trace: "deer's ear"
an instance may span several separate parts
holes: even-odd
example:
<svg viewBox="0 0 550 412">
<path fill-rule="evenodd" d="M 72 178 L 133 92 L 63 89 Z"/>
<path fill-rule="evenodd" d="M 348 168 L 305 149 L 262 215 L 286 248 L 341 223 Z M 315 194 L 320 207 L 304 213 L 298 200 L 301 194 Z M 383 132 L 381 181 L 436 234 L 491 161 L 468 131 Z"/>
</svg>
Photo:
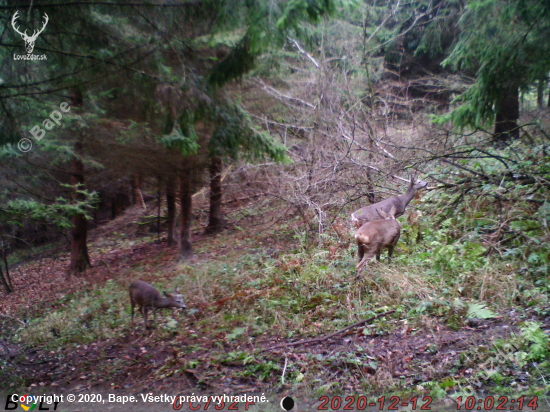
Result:
<svg viewBox="0 0 550 412">
<path fill-rule="evenodd" d="M 177 288 L 176 286 L 175 291 L 175 292 L 173 293 L 178 294 L 178 286 Z"/>
<path fill-rule="evenodd" d="M 164 294 L 166 297 L 171 298 L 172 298 L 172 294 L 165 291 Z"/>
<path fill-rule="evenodd" d="M 388 214 L 382 209 L 375 209 L 380 217 L 383 219 L 386 219 L 388 216 Z"/>
</svg>

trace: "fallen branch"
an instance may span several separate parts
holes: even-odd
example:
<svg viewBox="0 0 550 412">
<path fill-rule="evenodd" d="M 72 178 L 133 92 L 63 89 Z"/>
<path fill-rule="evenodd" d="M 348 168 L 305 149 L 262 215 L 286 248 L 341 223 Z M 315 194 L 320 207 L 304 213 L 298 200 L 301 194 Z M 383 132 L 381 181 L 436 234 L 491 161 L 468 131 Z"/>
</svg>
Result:
<svg viewBox="0 0 550 412">
<path fill-rule="evenodd" d="M 358 322 L 344 328 L 338 331 L 325 336 L 316 338 L 308 339 L 296 342 L 282 344 L 278 345 L 268 348 L 263 349 L 262 352 L 269 351 L 280 348 L 292 346 L 296 346 L 306 344 L 316 344 L 327 340 L 351 329 L 362 325 L 378 318 L 391 314 L 395 312 L 395 310 L 391 310 Z"/>
<path fill-rule="evenodd" d="M 24 322 L 17 318 L 10 316 L 2 314 L 0 314 L 0 317 L 7 319 L 14 320 L 18 322 L 22 325 L 24 326 L 26 325 L 25 322 Z"/>
</svg>

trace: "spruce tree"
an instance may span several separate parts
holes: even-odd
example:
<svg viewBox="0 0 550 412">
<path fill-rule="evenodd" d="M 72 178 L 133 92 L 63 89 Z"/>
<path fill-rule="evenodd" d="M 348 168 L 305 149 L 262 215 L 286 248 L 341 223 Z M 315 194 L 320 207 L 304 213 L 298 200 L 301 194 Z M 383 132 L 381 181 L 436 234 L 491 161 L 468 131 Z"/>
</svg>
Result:
<svg viewBox="0 0 550 412">
<path fill-rule="evenodd" d="M 456 100 L 462 105 L 438 121 L 452 120 L 458 128 L 471 127 L 483 127 L 485 122 L 494 122 L 494 130 L 495 140 L 502 143 L 519 137 L 519 91 L 527 89 L 542 79 L 546 79 L 550 69 L 550 44 L 548 40 L 550 33 L 550 4 L 543 0 L 526 1 L 522 0 L 476 0 L 468 3 L 467 9 L 460 22 L 462 32 L 459 40 L 452 52 L 443 64 L 456 69 L 476 73 L 476 82 Z"/>
</svg>

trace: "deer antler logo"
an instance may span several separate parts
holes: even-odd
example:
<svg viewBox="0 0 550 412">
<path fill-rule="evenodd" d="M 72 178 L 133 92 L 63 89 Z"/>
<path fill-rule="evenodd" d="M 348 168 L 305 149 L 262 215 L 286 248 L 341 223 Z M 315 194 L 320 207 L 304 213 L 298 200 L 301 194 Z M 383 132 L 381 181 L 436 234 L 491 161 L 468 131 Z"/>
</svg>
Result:
<svg viewBox="0 0 550 412">
<path fill-rule="evenodd" d="M 34 31 L 31 37 L 26 34 L 27 30 L 25 32 L 21 32 L 16 25 L 16 21 L 19 17 L 19 13 L 17 10 L 13 17 L 11 23 L 13 28 L 17 33 L 21 35 L 21 36 L 25 42 L 25 47 L 27 51 L 27 54 L 31 54 L 33 51 L 35 45 L 35 41 L 45 28 L 49 20 L 48 14 L 44 13 L 44 22 L 42 28 L 39 30 L 34 30 Z"/>
</svg>

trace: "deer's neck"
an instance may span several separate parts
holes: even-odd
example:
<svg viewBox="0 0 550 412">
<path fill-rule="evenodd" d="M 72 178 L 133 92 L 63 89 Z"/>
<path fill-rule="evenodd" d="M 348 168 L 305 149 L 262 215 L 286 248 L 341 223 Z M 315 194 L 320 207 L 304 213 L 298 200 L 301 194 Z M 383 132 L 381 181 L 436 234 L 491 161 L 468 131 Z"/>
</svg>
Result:
<svg viewBox="0 0 550 412">
<path fill-rule="evenodd" d="M 405 208 L 407 206 L 414 197 L 415 196 L 417 191 L 414 188 L 410 187 L 407 192 L 399 197 L 402 202 L 403 202 Z"/>
<path fill-rule="evenodd" d="M 154 304 L 155 307 L 160 308 L 167 308 L 171 306 L 171 300 L 167 298 L 161 297 L 161 298 L 156 300 Z"/>
</svg>

